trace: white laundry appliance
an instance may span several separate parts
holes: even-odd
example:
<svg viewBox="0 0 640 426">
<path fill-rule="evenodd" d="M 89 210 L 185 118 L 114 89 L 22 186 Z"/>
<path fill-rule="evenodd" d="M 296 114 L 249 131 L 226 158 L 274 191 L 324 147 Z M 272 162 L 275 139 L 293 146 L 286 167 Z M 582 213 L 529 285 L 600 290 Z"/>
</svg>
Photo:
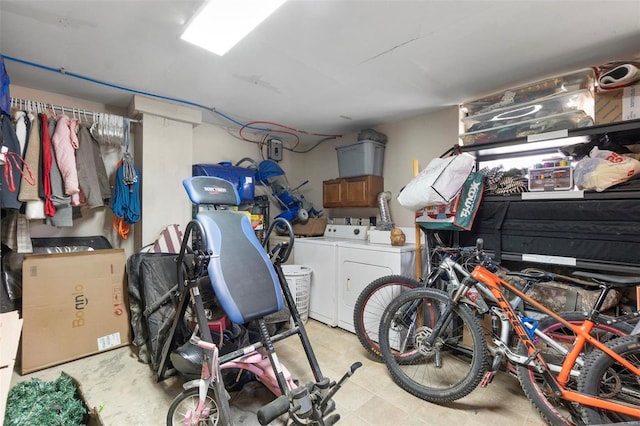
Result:
<svg viewBox="0 0 640 426">
<path fill-rule="evenodd" d="M 312 237 L 296 238 L 294 244 L 294 253 L 296 264 L 310 267 L 312 271 L 310 288 L 309 311 L 309 317 L 334 327 L 338 325 L 338 285 L 339 277 L 338 246 L 341 242 L 359 240 L 366 240 L 368 226 L 360 225 L 338 225 L 328 224 L 322 237 Z"/>
<path fill-rule="evenodd" d="M 323 237 L 295 238 L 294 249 L 296 264 L 307 266 L 312 269 L 309 309 L 309 317 L 331 326 L 338 326 L 353 333 L 353 308 L 360 293 L 370 282 L 386 275 L 399 274 L 415 278 L 415 243 L 396 247 L 389 244 L 372 244 L 367 239 L 368 226 L 358 225 L 335 225 L 329 224 L 326 229 Z"/>
<path fill-rule="evenodd" d="M 353 323 L 354 309 L 358 296 L 369 283 L 381 277 L 389 275 L 401 275 L 415 278 L 416 274 L 415 268 L 416 254 L 415 244 L 406 244 L 402 246 L 395 246 L 371 243 L 367 241 L 349 241 L 340 244 L 338 250 L 339 277 L 338 286 L 338 326 L 351 332 L 355 332 Z"/>
</svg>

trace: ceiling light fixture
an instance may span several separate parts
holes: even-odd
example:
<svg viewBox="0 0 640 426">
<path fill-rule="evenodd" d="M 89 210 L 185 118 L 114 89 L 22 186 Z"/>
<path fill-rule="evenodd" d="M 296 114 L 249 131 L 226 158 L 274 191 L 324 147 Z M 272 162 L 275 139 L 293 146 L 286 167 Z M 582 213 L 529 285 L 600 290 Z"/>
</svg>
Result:
<svg viewBox="0 0 640 426">
<path fill-rule="evenodd" d="M 254 29 L 287 0 L 208 0 L 189 22 L 181 37 L 181 39 L 201 47 L 218 55 L 222 56 Z"/>
</svg>

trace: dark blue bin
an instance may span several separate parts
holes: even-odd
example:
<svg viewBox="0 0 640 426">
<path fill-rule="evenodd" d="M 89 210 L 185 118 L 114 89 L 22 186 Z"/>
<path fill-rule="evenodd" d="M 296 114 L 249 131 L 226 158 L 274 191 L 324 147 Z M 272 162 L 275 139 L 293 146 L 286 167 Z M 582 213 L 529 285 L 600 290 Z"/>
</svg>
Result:
<svg viewBox="0 0 640 426">
<path fill-rule="evenodd" d="M 217 164 L 196 164 L 192 166 L 192 176 L 212 176 L 221 178 L 227 180 L 235 185 L 238 191 L 239 195 L 241 201 L 249 202 L 254 200 L 255 192 L 255 186 L 254 171 L 247 168 L 232 166 L 231 163 L 219 163 Z"/>
</svg>

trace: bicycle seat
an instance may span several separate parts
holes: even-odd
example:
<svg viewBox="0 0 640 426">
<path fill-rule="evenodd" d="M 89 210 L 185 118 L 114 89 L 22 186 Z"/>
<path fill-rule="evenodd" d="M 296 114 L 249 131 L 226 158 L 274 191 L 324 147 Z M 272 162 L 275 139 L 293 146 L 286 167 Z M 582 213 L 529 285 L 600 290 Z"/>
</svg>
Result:
<svg viewBox="0 0 640 426">
<path fill-rule="evenodd" d="M 203 230 L 207 248 L 211 254 L 207 270 L 215 293 L 223 309 L 232 322 L 240 324 L 280 311 L 283 307 L 283 299 L 278 275 L 266 252 L 257 238 L 248 218 L 245 214 L 229 210 L 202 210 L 195 216 L 195 221 L 199 222 Z M 223 179 L 209 176 L 200 176 L 184 179 L 183 184 L 192 202 L 200 206 L 239 205 L 240 199 L 237 190 L 233 184 Z"/>
</svg>

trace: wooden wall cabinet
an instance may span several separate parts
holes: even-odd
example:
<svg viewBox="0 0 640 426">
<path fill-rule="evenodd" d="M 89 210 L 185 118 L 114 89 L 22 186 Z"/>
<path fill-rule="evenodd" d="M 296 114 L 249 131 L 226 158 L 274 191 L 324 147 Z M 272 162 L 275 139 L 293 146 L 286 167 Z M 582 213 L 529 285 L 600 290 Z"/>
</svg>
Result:
<svg viewBox="0 0 640 426">
<path fill-rule="evenodd" d="M 380 192 L 384 192 L 384 182 L 383 177 L 371 175 L 343 178 L 328 180 L 323 182 L 323 208 L 354 207 L 377 207 L 377 198 Z"/>
</svg>

